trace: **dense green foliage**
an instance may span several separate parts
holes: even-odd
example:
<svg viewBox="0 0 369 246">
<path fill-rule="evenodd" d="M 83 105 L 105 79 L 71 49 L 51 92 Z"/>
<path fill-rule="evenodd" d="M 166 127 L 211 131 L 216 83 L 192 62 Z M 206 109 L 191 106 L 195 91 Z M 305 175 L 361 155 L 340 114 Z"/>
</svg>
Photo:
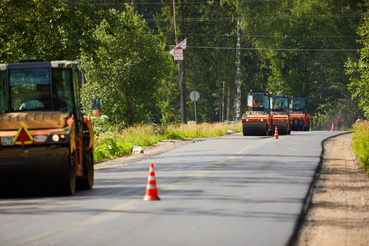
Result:
<svg viewBox="0 0 369 246">
<path fill-rule="evenodd" d="M 347 129 L 358 117 L 369 116 L 369 79 L 367 58 L 369 50 L 369 19 L 365 17 L 368 0 L 339 1 L 335 0 L 253 1 L 220 0 L 214 1 L 176 0 L 176 14 L 177 30 L 175 31 L 173 17 L 173 1 L 153 0 L 1 0 L 0 5 L 0 63 L 10 63 L 25 58 L 42 58 L 46 60 L 60 60 L 65 59 L 78 60 L 86 75 L 87 83 L 83 86 L 82 99 L 85 110 L 90 111 L 91 98 L 101 98 L 103 117 L 94 120 L 98 146 L 95 156 L 98 160 L 128 153 L 133 145 L 149 146 L 163 139 L 212 136 L 213 132 L 205 135 L 206 130 L 184 130 L 182 125 L 170 131 L 168 123 L 180 123 L 181 119 L 177 64 L 167 52 L 175 46 L 175 32 L 180 42 L 187 37 L 187 47 L 184 51 L 184 61 L 180 62 L 183 77 L 185 101 L 185 112 L 187 120 L 194 120 L 194 104 L 189 98 L 190 91 L 196 90 L 201 94 L 197 104 L 198 122 L 212 122 L 234 120 L 236 66 L 237 20 L 241 22 L 241 68 L 242 112 L 245 108 L 245 96 L 249 90 L 264 92 L 271 91 L 275 93 L 308 98 L 308 110 L 312 117 L 312 129 L 328 129 L 339 116 Z M 365 144 L 357 144 L 358 154 L 366 166 L 367 154 L 362 155 L 367 149 L 365 135 L 361 128 L 355 127 L 355 137 Z M 166 125 L 160 129 L 145 125 L 138 133 L 129 126 L 142 122 L 147 123 L 160 120 Z M 125 133 L 111 133 L 120 131 L 122 127 L 131 132 L 133 137 L 123 137 Z M 225 134 L 223 129 L 216 134 Z M 146 133 L 140 138 L 141 131 Z"/>
<path fill-rule="evenodd" d="M 231 16 L 235 11 L 235 6 L 227 4 L 223 6 L 213 2 L 203 3 L 205 2 L 191 4 L 190 1 L 177 1 L 177 6 L 176 10 L 178 39 L 180 41 L 186 38 L 189 48 L 184 50 L 184 60 L 181 65 L 184 71 L 184 76 L 186 103 L 186 112 L 188 120 L 194 120 L 194 104 L 189 98 L 190 92 L 195 90 L 200 93 L 200 98 L 197 103 L 198 121 L 203 122 L 207 122 L 222 121 L 219 118 L 219 100 L 223 97 L 218 93 L 230 90 L 232 105 L 234 100 L 235 86 L 234 82 L 235 74 L 235 49 L 221 49 L 221 47 L 234 47 L 236 42 L 235 30 L 235 23 L 232 21 L 224 21 L 224 16 Z M 173 5 L 164 4 L 161 13 L 154 14 L 155 19 L 159 34 L 165 43 L 174 44 Z M 173 103 L 170 105 L 165 105 L 167 117 L 179 120 L 181 116 L 175 111 L 173 111 Z M 178 84 L 178 80 L 168 82 L 168 91 L 167 96 L 170 101 L 179 97 L 178 90 L 169 90 L 173 82 Z M 223 89 L 223 81 L 225 85 Z"/>
<path fill-rule="evenodd" d="M 166 75 L 170 73 L 172 66 L 170 55 L 164 51 L 157 37 L 149 33 L 146 24 L 139 16 L 135 14 L 132 8 L 129 8 L 124 12 L 119 13 L 115 10 L 110 10 L 109 13 L 96 29 L 93 36 L 96 48 L 92 54 L 89 49 L 86 50 L 82 49 L 81 58 L 81 66 L 86 73 L 87 82 L 84 86 L 82 92 L 83 103 L 88 111 L 91 107 L 89 103 L 95 98 L 100 98 L 103 106 L 102 112 L 110 118 L 113 125 L 116 121 L 116 115 L 121 125 L 132 125 L 137 122 L 144 122 L 156 116 L 161 117 L 160 109 L 157 104 L 160 97 L 159 92 L 160 86 Z"/>
<path fill-rule="evenodd" d="M 324 118 L 332 118 L 331 122 L 341 116 L 345 122 L 353 122 L 354 118 L 346 114 L 346 105 L 350 105 L 349 111 L 355 110 L 355 104 L 351 104 L 351 98 L 346 86 L 350 83 L 349 76 L 346 76 L 343 67 L 348 58 L 356 59 L 356 50 L 361 47 L 355 42 L 357 37 L 355 28 L 359 23 L 361 9 L 357 2 L 328 0 L 321 1 L 309 0 L 301 1 L 250 1 L 240 2 L 238 6 L 238 16 L 242 19 L 243 32 L 248 35 L 244 39 L 259 52 L 259 56 L 268 61 L 267 71 L 268 75 L 265 82 L 267 89 L 277 94 L 285 94 L 297 97 L 307 97 L 309 113 L 313 115 L 319 115 L 319 119 Z"/>
<path fill-rule="evenodd" d="M 358 29 L 358 33 L 361 37 L 360 42 L 362 45 L 362 49 L 360 49 L 360 57 L 358 61 L 349 60 L 347 63 L 347 73 L 352 76 L 352 82 L 349 86 L 352 93 L 353 97 L 360 98 L 359 105 L 364 111 L 366 117 L 369 118 L 369 73 L 368 69 L 369 65 L 368 59 L 369 51 L 369 19 L 366 17 Z"/>
<path fill-rule="evenodd" d="M 242 112 L 245 108 L 245 96 L 250 89 L 257 91 L 272 91 L 276 94 L 307 97 L 314 128 L 326 129 L 339 115 L 346 126 L 350 126 L 363 112 L 357 108 L 358 104 L 367 114 L 369 106 L 366 75 L 367 39 L 367 19 L 362 18 L 366 11 L 366 1 L 307 0 L 285 1 L 242 1 L 230 0 L 210 1 L 176 0 L 177 33 L 179 41 L 187 38 L 187 47 L 184 51 L 184 61 L 180 62 L 183 74 L 186 119 L 194 120 L 194 104 L 189 98 L 190 91 L 196 90 L 201 94 L 197 106 L 198 122 L 214 122 L 234 119 L 236 65 L 237 20 L 241 21 L 241 68 Z M 0 62 L 14 62 L 19 59 L 39 57 L 46 60 L 67 59 L 80 60 L 89 82 L 84 88 L 83 97 L 84 107 L 89 110 L 90 98 L 101 97 L 103 114 L 107 115 L 109 124 L 126 126 L 142 122 L 151 122 L 153 118 L 160 119 L 165 123 L 181 121 L 178 83 L 177 62 L 172 61 L 168 51 L 175 45 L 172 1 L 154 0 L 4 0 L 0 4 Z M 349 83 L 353 98 L 347 87 Z M 346 72 L 344 66 L 349 59 Z"/>
<path fill-rule="evenodd" d="M 61 0 L 2 0 L 0 4 L 0 62 L 14 62 L 24 58 L 42 58 L 45 60 L 70 59 L 75 59 L 78 55 L 80 47 L 85 46 L 89 46 L 92 41 L 90 38 L 94 27 L 93 19 L 104 13 L 101 11 L 97 11 L 88 1 L 75 1 L 80 3 L 77 5 L 71 1 Z"/>
<path fill-rule="evenodd" d="M 353 125 L 354 131 L 353 137 L 352 139 L 353 141 L 352 148 L 357 158 L 362 165 L 364 170 L 369 174 L 369 122 L 367 121 L 363 121 L 365 122 L 360 122 Z"/>
<path fill-rule="evenodd" d="M 299 1 L 238 1 L 234 0 L 212 1 L 176 1 L 177 31 L 180 41 L 187 37 L 188 47 L 184 52 L 185 59 L 181 64 L 184 69 L 185 92 L 186 96 L 193 90 L 199 91 L 201 96 L 197 104 L 199 120 L 211 122 L 234 118 L 235 81 L 236 73 L 235 58 L 236 34 L 236 20 L 241 20 L 242 33 L 241 40 L 241 54 L 242 112 L 245 107 L 245 97 L 250 88 L 254 91 L 272 91 L 276 94 L 286 94 L 297 97 L 307 97 L 309 112 L 313 117 L 313 129 L 326 129 L 340 116 L 347 128 L 363 113 L 357 106 L 360 101 L 356 98 L 352 99 L 347 85 L 351 83 L 350 78 L 345 72 L 344 66 L 348 59 L 356 62 L 361 44 L 356 42 L 359 37 L 356 32 L 366 8 L 362 1 L 309 0 Z M 158 5 L 150 4 L 137 4 L 138 8 L 165 43 L 172 44 L 169 49 L 174 46 L 173 2 L 162 1 L 161 11 L 158 11 Z M 173 121 L 179 121 L 179 92 L 175 86 L 179 79 L 170 79 L 163 88 L 167 91 L 165 101 L 165 114 Z M 186 113 L 189 120 L 194 118 L 193 102 L 187 99 Z M 219 115 L 219 105 L 223 116 Z M 156 28 L 151 24 L 156 22 Z"/>
</svg>

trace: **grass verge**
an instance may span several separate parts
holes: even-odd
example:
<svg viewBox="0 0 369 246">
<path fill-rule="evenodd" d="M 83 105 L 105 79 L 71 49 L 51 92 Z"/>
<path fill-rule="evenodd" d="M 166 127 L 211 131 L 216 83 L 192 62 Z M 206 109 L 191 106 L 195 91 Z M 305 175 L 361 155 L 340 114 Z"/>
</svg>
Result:
<svg viewBox="0 0 369 246">
<path fill-rule="evenodd" d="M 363 168 L 369 175 L 369 123 L 368 121 L 364 121 L 362 122 L 354 123 L 353 128 L 354 131 L 352 140 L 353 140 L 352 148 L 357 158 L 363 167 Z"/>
<path fill-rule="evenodd" d="M 236 132 L 242 131 L 242 123 L 235 124 L 217 123 L 212 124 L 206 123 L 202 123 L 200 124 L 183 124 L 162 126 L 144 125 L 143 124 L 123 129 L 119 132 L 101 134 L 95 141 L 94 161 L 97 162 L 131 153 L 131 149 L 134 145 L 144 147 L 156 145 L 160 141 L 174 139 L 197 138 L 206 138 L 226 135 L 228 130 L 232 130 Z"/>
</svg>

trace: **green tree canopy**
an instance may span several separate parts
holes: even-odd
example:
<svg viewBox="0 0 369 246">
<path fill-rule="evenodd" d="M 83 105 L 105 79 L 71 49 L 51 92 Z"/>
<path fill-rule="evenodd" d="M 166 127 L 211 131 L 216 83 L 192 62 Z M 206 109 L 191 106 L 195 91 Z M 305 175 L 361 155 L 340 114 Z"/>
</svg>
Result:
<svg viewBox="0 0 369 246">
<path fill-rule="evenodd" d="M 90 48 L 86 50 L 82 49 L 81 60 L 81 65 L 85 72 L 88 83 L 84 86 L 82 92 L 83 102 L 90 110 L 90 101 L 95 98 L 100 98 L 102 103 L 102 113 L 108 116 L 111 122 L 114 123 L 117 115 L 120 121 L 125 125 L 131 125 L 135 123 L 145 121 L 155 116 L 162 116 L 158 104 L 160 97 L 159 89 L 163 80 L 170 72 L 173 68 L 172 59 L 169 53 L 165 51 L 158 38 L 151 34 L 144 20 L 139 15 L 135 14 L 133 8 L 128 7 L 126 11 L 122 12 L 112 9 L 94 32 L 93 37 L 96 43 L 96 48 L 94 53 L 90 52 Z"/>
<path fill-rule="evenodd" d="M 352 93 L 352 98 L 359 98 L 359 107 L 363 109 L 366 118 L 369 118 L 369 63 L 368 59 L 369 55 L 369 18 L 366 16 L 357 31 L 361 38 L 359 42 L 362 44 L 362 48 L 360 50 L 360 57 L 358 61 L 354 61 L 350 59 L 346 64 L 347 69 L 347 73 L 351 75 L 351 84 L 347 85 Z"/>
<path fill-rule="evenodd" d="M 90 4 L 86 3 L 77 5 L 68 5 L 68 1 L 54 0 L 4 0 L 0 2 L 0 61 L 9 63 L 25 58 L 42 58 L 45 60 L 70 59 L 74 58 L 78 53 L 82 38 L 86 40 L 89 33 L 93 27 L 93 22 L 91 21 L 90 14 L 92 15 L 93 9 Z"/>
</svg>

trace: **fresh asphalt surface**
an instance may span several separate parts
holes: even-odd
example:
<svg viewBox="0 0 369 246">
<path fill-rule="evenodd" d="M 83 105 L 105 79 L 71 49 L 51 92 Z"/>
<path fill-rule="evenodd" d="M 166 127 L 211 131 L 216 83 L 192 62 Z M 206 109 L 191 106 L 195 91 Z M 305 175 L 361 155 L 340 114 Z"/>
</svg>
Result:
<svg viewBox="0 0 369 246">
<path fill-rule="evenodd" d="M 166 245 L 286 245 L 291 237 L 301 211 L 306 194 L 311 183 L 320 159 L 322 141 L 328 137 L 336 135 L 343 132 L 319 131 L 315 132 L 294 132 L 289 136 L 280 136 L 278 140 L 271 137 L 245 137 L 238 134 L 190 144 L 152 158 L 126 166 L 95 174 L 95 184 L 93 190 L 79 191 L 73 196 L 24 196 L 0 197 L 0 245 Z M 160 201 L 142 202 L 145 193 L 150 162 L 155 163 L 155 173 Z"/>
</svg>

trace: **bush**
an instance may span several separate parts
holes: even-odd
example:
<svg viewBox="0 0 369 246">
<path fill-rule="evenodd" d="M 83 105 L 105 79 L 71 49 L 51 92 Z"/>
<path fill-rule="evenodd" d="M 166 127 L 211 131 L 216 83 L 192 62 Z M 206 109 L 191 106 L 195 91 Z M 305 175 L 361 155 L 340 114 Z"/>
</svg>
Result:
<svg viewBox="0 0 369 246">
<path fill-rule="evenodd" d="M 364 170 L 368 173 L 369 173 L 369 122 L 367 121 L 362 121 L 364 122 L 354 123 L 353 128 L 354 132 L 352 140 L 353 140 L 352 148 L 357 158 L 363 167 Z"/>
<path fill-rule="evenodd" d="M 109 116 L 103 115 L 95 117 L 93 115 L 91 118 L 94 131 L 95 138 L 105 133 L 113 133 L 117 131 L 118 131 L 118 129 L 115 125 L 111 125 L 111 124 L 108 117 Z"/>
</svg>

